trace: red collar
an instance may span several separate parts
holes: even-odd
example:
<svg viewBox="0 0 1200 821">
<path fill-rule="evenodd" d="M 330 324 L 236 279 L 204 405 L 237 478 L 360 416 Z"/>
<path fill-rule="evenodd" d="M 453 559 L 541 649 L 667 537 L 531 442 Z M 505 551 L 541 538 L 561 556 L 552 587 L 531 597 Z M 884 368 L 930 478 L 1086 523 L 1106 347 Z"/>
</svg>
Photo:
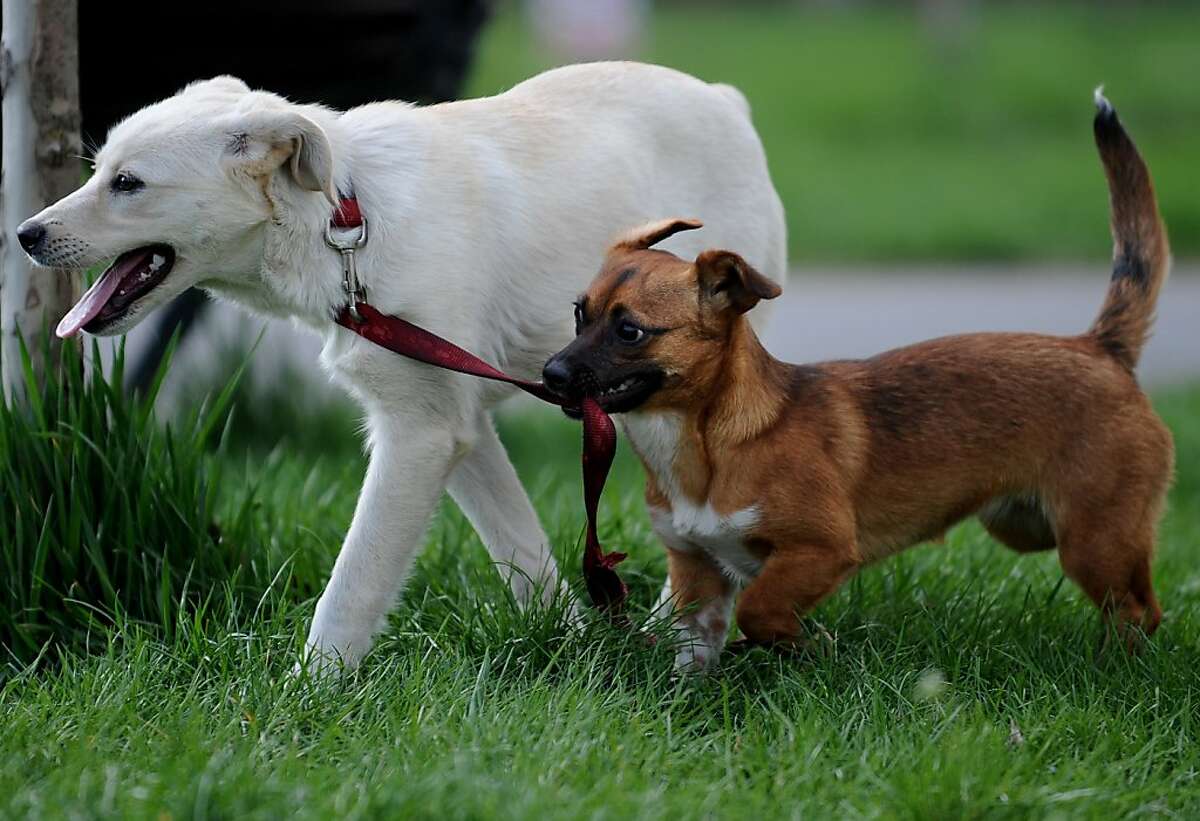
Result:
<svg viewBox="0 0 1200 821">
<path fill-rule="evenodd" d="M 340 197 L 338 205 L 331 218 L 331 224 L 336 228 L 341 229 L 358 228 L 364 223 L 357 199 L 352 195 Z"/>
</svg>

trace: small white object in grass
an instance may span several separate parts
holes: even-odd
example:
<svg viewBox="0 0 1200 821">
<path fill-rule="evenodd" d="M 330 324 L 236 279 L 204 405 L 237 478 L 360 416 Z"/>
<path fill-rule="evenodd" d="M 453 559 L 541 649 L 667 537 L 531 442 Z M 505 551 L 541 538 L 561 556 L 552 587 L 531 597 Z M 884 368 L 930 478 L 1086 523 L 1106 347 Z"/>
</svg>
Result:
<svg viewBox="0 0 1200 821">
<path fill-rule="evenodd" d="M 948 687 L 944 674 L 936 668 L 930 668 L 923 672 L 917 681 L 913 689 L 913 695 L 916 700 L 924 702 L 938 698 Z"/>
<path fill-rule="evenodd" d="M 1010 732 L 1008 740 L 1009 746 L 1014 747 L 1023 745 L 1025 740 L 1020 728 L 1014 719 L 1010 719 Z"/>
</svg>

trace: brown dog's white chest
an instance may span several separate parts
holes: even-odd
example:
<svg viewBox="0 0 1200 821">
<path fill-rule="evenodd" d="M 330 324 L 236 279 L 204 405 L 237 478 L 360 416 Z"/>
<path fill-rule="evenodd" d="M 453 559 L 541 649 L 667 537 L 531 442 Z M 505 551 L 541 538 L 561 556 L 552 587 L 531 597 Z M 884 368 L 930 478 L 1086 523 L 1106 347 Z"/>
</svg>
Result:
<svg viewBox="0 0 1200 821">
<path fill-rule="evenodd" d="M 744 582 L 756 576 L 762 569 L 762 560 L 747 548 L 747 541 L 761 517 L 758 507 L 753 505 L 729 512 L 719 512 L 708 498 L 698 502 L 683 492 L 684 483 L 678 473 L 683 430 L 683 417 L 673 413 L 633 412 L 621 416 L 623 427 L 645 467 L 666 500 L 666 506 L 649 505 L 649 513 L 655 533 L 666 546 L 674 550 L 705 553 L 732 578 Z"/>
</svg>

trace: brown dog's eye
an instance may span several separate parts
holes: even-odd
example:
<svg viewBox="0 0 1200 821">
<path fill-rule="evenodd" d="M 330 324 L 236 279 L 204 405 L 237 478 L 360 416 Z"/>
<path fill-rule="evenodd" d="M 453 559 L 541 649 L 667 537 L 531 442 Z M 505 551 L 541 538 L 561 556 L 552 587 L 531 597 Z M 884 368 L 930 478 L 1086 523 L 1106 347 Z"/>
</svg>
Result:
<svg viewBox="0 0 1200 821">
<path fill-rule="evenodd" d="M 576 336 L 580 335 L 584 319 L 582 306 L 578 301 L 574 305 L 574 310 L 575 332 Z"/>
<path fill-rule="evenodd" d="M 629 344 L 635 344 L 641 341 L 646 335 L 644 331 L 633 323 L 626 320 L 619 323 L 616 328 L 616 336 L 623 342 Z"/>
</svg>

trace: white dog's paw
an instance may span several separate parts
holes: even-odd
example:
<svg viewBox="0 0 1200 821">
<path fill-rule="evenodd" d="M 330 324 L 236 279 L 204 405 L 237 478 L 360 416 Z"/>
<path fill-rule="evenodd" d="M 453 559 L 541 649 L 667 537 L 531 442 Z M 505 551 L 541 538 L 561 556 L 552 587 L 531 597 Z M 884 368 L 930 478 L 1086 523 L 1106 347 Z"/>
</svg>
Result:
<svg viewBox="0 0 1200 821">
<path fill-rule="evenodd" d="M 572 591 L 565 579 L 552 578 L 535 584 L 525 579 L 523 583 L 510 580 L 517 606 L 523 613 L 534 607 L 543 607 L 548 613 L 561 608 L 563 622 L 568 629 L 578 631 L 583 630 L 588 621 L 587 612 L 590 608 Z"/>
<path fill-rule="evenodd" d="M 313 655 L 296 661 L 291 668 L 290 677 L 297 682 L 306 680 L 319 682 L 336 681 L 346 672 L 345 666 L 337 659 L 331 659 L 325 656 L 317 656 Z"/>
<path fill-rule="evenodd" d="M 586 609 L 577 598 L 572 597 L 568 602 L 563 614 L 565 625 L 571 630 L 575 632 L 579 632 L 585 629 L 588 619 L 586 613 Z"/>
<path fill-rule="evenodd" d="M 291 678 L 296 679 L 308 678 L 319 681 L 327 681 L 336 680 L 347 674 L 351 673 L 357 668 L 360 658 L 350 654 L 341 654 L 326 645 L 308 643 L 305 647 L 302 657 L 296 661 L 291 670 Z"/>
</svg>

